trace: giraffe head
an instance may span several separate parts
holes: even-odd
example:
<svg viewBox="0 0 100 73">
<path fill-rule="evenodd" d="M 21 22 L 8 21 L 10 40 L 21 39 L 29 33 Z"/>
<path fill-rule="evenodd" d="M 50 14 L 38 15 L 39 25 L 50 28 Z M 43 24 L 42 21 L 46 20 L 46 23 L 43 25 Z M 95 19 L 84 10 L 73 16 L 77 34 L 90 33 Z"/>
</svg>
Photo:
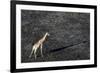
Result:
<svg viewBox="0 0 100 73">
<path fill-rule="evenodd" d="M 47 31 L 46 34 L 47 36 L 51 36 L 50 35 Z"/>
</svg>

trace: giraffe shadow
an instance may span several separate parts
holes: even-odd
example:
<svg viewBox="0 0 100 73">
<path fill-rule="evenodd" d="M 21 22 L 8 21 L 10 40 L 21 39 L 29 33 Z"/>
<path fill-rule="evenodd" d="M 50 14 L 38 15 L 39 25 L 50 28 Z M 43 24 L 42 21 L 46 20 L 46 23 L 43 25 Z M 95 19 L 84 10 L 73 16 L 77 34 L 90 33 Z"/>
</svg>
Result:
<svg viewBox="0 0 100 73">
<path fill-rule="evenodd" d="M 49 54 L 51 54 L 64 50 L 64 49 L 72 47 L 83 43 L 87 43 L 89 41 L 83 41 L 81 42 L 69 45 L 59 48 L 55 48 L 51 50 L 47 51 L 45 50 L 43 54 L 43 58 L 41 55 L 40 50 L 37 51 L 37 58 L 36 60 L 33 55 L 33 58 L 31 58 L 32 63 L 34 60 L 34 62 L 38 62 L 42 61 L 40 62 L 46 61 L 46 56 L 47 58 Z"/>
<path fill-rule="evenodd" d="M 84 43 L 87 43 L 89 41 L 82 41 L 82 42 L 74 44 L 69 45 L 59 48 L 53 49 L 49 51 L 46 53 L 45 52 L 45 56 L 47 54 L 49 54 L 60 51 L 65 49 L 71 47 Z"/>
</svg>

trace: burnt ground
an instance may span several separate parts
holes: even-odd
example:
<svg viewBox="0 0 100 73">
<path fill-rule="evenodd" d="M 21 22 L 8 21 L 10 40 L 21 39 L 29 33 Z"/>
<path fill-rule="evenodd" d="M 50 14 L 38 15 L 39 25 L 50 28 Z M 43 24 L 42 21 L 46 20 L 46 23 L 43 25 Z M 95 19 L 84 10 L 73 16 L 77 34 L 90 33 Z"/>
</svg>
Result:
<svg viewBox="0 0 100 73">
<path fill-rule="evenodd" d="M 29 62 L 37 62 L 54 61 L 60 61 L 77 60 L 85 60 L 90 59 L 90 15 L 89 13 L 85 13 L 67 12 L 62 12 L 48 11 L 44 11 L 26 10 L 21 10 L 21 61 L 22 63 Z M 51 35 L 50 36 L 49 35 L 44 43 L 43 47 L 43 51 L 44 57 L 41 57 L 40 48 L 37 52 L 37 58 L 35 61 L 34 54 L 30 59 L 29 56 L 30 55 L 32 48 L 32 44 L 36 43 L 37 41 L 43 37 L 46 32 L 47 32 Z"/>
</svg>

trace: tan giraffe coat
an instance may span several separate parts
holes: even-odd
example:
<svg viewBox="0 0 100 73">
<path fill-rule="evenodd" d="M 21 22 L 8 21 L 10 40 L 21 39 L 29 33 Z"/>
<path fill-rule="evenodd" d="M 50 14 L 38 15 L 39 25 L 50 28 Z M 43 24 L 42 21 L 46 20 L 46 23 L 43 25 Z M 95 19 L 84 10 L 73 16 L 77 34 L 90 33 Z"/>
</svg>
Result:
<svg viewBox="0 0 100 73">
<path fill-rule="evenodd" d="M 30 56 L 28 57 L 31 57 L 34 51 L 35 58 L 36 60 L 36 53 L 37 49 L 41 48 L 39 49 L 41 49 L 41 54 L 43 58 L 42 48 L 43 44 L 46 39 L 47 35 L 48 37 L 49 35 L 50 34 L 46 33 L 43 38 L 42 38 L 36 43 L 32 46 L 32 50 Z"/>
</svg>

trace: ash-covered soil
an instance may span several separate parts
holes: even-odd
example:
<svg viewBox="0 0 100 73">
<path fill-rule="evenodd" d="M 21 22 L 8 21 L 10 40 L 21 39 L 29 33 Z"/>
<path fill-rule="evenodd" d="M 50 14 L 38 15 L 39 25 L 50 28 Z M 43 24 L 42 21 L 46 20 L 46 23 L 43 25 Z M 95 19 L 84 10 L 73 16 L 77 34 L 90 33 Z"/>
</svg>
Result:
<svg viewBox="0 0 100 73">
<path fill-rule="evenodd" d="M 21 61 L 22 63 L 31 62 L 38 62 L 55 61 L 60 61 L 77 60 L 83 60 L 90 59 L 90 15 L 89 13 L 85 13 L 67 12 L 62 12 L 48 11 L 44 11 L 26 10 L 21 10 Z M 37 59 L 34 58 L 34 54 L 30 59 L 29 56 L 30 54 L 32 49 L 32 45 L 34 44 L 43 37 L 46 32 L 47 32 L 51 35 L 47 37 L 47 38 L 43 45 L 43 57 L 41 57 L 40 49 L 38 49 L 37 54 Z"/>
</svg>

